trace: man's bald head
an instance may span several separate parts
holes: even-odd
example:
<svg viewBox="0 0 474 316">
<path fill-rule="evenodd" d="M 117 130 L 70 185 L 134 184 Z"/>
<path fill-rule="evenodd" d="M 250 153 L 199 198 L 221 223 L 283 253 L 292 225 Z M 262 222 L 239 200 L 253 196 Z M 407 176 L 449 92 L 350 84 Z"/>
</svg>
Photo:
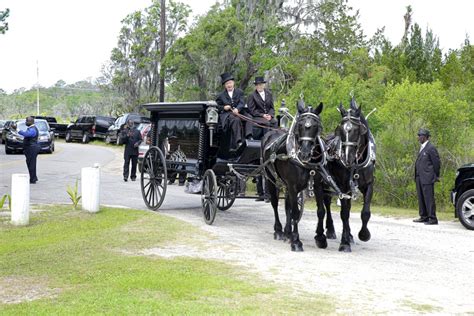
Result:
<svg viewBox="0 0 474 316">
<path fill-rule="evenodd" d="M 34 118 L 32 116 L 28 116 L 26 119 L 26 125 L 29 126 L 33 125 L 34 123 Z"/>
</svg>

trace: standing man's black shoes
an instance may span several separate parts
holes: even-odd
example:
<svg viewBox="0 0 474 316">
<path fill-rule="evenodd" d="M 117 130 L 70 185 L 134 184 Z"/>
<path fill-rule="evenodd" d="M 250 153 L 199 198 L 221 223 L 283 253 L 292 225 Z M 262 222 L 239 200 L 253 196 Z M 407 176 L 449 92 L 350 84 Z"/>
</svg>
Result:
<svg viewBox="0 0 474 316">
<path fill-rule="evenodd" d="M 136 181 L 136 178 L 131 178 L 131 181 Z"/>
<path fill-rule="evenodd" d="M 427 225 L 438 225 L 438 220 L 436 219 L 430 219 L 423 224 Z"/>
<path fill-rule="evenodd" d="M 424 223 L 428 221 L 428 218 L 423 218 L 421 217 L 417 219 L 412 220 L 414 221 L 412 222 L 419 223 Z"/>
<path fill-rule="evenodd" d="M 124 178 L 124 182 L 127 182 L 129 180 L 126 178 Z"/>
<path fill-rule="evenodd" d="M 259 197 L 254 200 L 256 201 L 264 201 L 265 199 L 263 195 L 260 195 Z"/>
</svg>

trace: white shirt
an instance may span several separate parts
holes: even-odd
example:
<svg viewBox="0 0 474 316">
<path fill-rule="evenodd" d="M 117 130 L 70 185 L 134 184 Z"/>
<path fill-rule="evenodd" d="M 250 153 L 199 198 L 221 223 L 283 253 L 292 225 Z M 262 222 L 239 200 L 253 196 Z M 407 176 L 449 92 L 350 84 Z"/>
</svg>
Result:
<svg viewBox="0 0 474 316">
<path fill-rule="evenodd" d="M 420 151 L 418 152 L 420 152 L 424 149 L 426 145 L 429 141 L 428 139 L 427 141 L 425 141 L 422 145 L 421 143 Z"/>
<path fill-rule="evenodd" d="M 232 100 L 233 95 L 233 91 L 235 90 L 230 90 L 232 91 L 227 91 L 227 92 L 229 95 Z"/>
<path fill-rule="evenodd" d="M 265 101 L 265 91 L 261 91 L 263 92 L 259 92 L 260 95 L 263 101 Z"/>
</svg>

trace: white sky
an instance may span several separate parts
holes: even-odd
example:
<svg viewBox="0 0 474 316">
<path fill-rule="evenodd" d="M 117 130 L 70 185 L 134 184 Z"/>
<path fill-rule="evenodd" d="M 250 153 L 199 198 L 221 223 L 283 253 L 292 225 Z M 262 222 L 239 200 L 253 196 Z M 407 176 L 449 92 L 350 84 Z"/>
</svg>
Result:
<svg viewBox="0 0 474 316">
<path fill-rule="evenodd" d="M 29 88 L 36 84 L 36 63 L 38 59 L 40 72 L 40 85 L 49 87 L 61 79 L 70 84 L 77 81 L 100 76 L 101 66 L 109 59 L 111 50 L 115 47 L 122 19 L 131 12 L 145 8 L 151 4 L 151 0 L 0 0 L 0 10 L 10 7 L 9 29 L 4 35 L 0 35 L 0 87 L 10 93 L 15 89 L 23 87 Z M 440 39 L 440 45 L 445 53 L 451 48 L 459 48 L 463 42 L 466 34 L 474 35 L 474 1 L 462 0 L 443 1 L 439 0 L 349 0 L 350 5 L 360 10 L 360 21 L 366 35 L 371 36 L 379 27 L 386 26 L 386 34 L 393 44 L 397 44 L 403 33 L 405 7 L 410 4 L 413 9 L 413 20 L 421 26 L 423 31 L 429 26 Z M 191 6 L 194 14 L 204 14 L 216 0 L 180 0 Z"/>
</svg>

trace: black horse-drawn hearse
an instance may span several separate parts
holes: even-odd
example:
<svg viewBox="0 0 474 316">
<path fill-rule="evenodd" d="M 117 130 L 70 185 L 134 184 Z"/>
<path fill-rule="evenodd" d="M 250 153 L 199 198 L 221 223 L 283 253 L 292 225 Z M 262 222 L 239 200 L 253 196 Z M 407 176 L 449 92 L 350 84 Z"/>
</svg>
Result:
<svg viewBox="0 0 474 316">
<path fill-rule="evenodd" d="M 370 239 L 367 223 L 370 217 L 370 206 L 375 158 L 375 145 L 365 120 L 355 102 L 351 102 L 351 108 L 347 110 L 340 106 L 341 122 L 333 138 L 328 143 L 320 137 L 322 126 L 319 115 L 323 107 L 321 103 L 315 110 L 300 100 L 298 104 L 298 112 L 294 118 L 285 107 L 280 108 L 280 128 L 272 129 L 259 140 L 248 140 L 236 151 L 229 150 L 229 135 L 219 127 L 217 104 L 211 101 L 165 103 L 152 103 L 143 105 L 151 114 L 151 144 L 143 159 L 141 174 L 141 188 L 144 201 L 148 208 L 156 210 L 160 207 L 166 195 L 168 176 L 185 175 L 188 182 L 199 181 L 203 214 L 206 224 L 213 224 L 217 210 L 227 210 L 232 206 L 242 188 L 240 184 L 250 177 L 264 176 L 275 216 L 275 239 L 290 239 L 292 250 L 299 251 L 303 250 L 299 237 L 297 226 L 303 211 L 303 190 L 307 189 L 316 195 L 319 220 L 315 244 L 324 249 L 327 245 L 323 225 L 324 216 L 327 212 L 327 238 L 336 238 L 329 207 L 331 195 L 335 195 L 342 200 L 341 216 L 343 221 L 343 232 L 340 251 L 350 251 L 351 234 L 348 221 L 351 201 L 362 192 L 364 200 L 362 215 L 363 226 L 359 234 L 360 239 L 366 241 Z M 278 218 L 278 202 L 280 189 L 285 191 L 286 224 L 284 230 Z"/>
</svg>

